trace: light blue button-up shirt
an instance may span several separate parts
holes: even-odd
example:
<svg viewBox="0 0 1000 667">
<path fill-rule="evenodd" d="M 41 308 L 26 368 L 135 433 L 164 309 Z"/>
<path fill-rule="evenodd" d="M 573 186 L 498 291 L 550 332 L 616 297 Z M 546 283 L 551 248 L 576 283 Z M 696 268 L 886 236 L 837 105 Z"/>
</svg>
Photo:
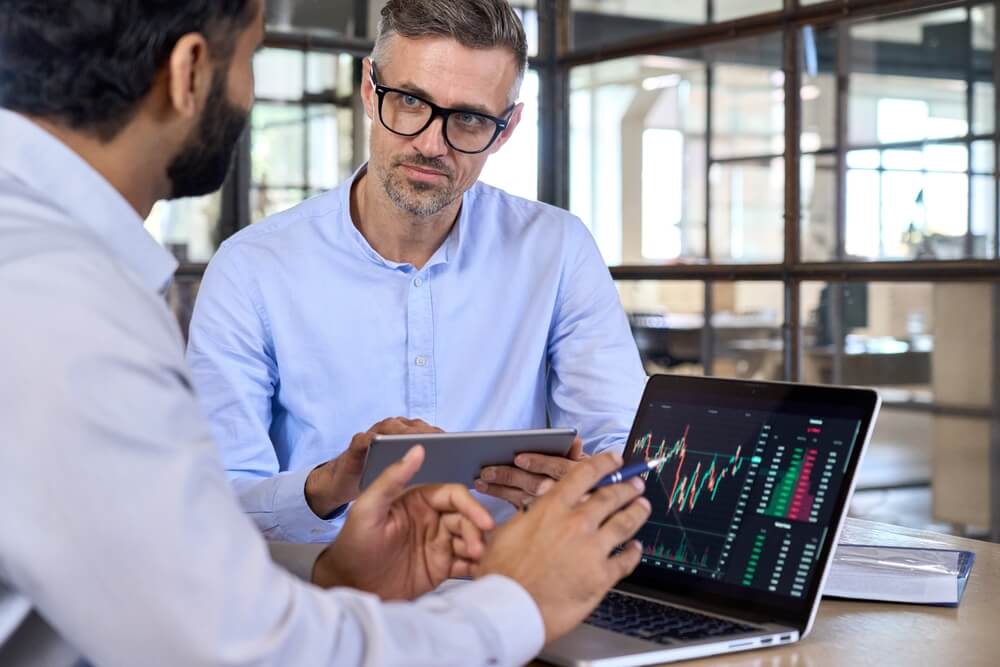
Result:
<svg viewBox="0 0 1000 667">
<path fill-rule="evenodd" d="M 343 589 L 322 591 L 290 575 L 308 576 L 319 549 L 311 545 L 272 545 L 270 551 L 237 502 L 221 466 L 190 384 L 179 330 L 161 295 L 177 264 L 142 228 L 142 221 L 120 194 L 74 152 L 23 117 L 0 109 L 0 418 L 4 440 L 0 447 L 0 663 L 3 667 L 76 665 L 82 656 L 99 666 L 203 666 L 518 665 L 528 662 L 544 642 L 544 627 L 534 602 L 518 584 L 495 575 L 409 603 L 382 603 L 377 597 Z"/>
<path fill-rule="evenodd" d="M 518 198 L 479 182 L 465 194 L 459 218 L 446 240 L 422 269 L 384 259 L 372 248 L 350 219 L 350 188 L 360 173 L 338 188 L 244 230 L 223 244 L 206 272 L 192 320 L 188 356 L 197 389 L 242 505 L 268 537 L 290 541 L 330 539 L 341 520 L 321 521 L 304 502 L 304 482 L 311 468 L 344 452 L 353 435 L 390 416 L 417 417 L 448 431 L 489 430 L 566 426 L 579 428 L 588 453 L 624 445 L 646 380 L 614 283 L 587 228 L 567 211 Z M 495 498 L 479 497 L 500 518 L 511 506 Z"/>
</svg>

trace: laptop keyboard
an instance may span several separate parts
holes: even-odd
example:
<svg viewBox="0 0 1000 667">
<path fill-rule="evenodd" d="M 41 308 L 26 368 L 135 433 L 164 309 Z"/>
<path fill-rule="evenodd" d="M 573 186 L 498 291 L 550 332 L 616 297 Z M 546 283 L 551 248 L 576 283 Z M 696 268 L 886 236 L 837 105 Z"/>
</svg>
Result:
<svg viewBox="0 0 1000 667">
<path fill-rule="evenodd" d="M 606 596 L 598 607 L 584 622 L 591 625 L 630 636 L 663 644 L 668 644 L 680 641 L 700 640 L 723 635 L 736 634 L 758 630 L 753 627 L 651 601 L 622 594 L 612 591 Z"/>
</svg>

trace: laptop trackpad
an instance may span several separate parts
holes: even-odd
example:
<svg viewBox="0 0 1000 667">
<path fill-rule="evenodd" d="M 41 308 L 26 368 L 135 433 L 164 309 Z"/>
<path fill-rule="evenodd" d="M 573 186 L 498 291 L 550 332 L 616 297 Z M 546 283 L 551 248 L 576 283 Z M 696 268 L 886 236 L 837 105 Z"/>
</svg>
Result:
<svg viewBox="0 0 1000 667">
<path fill-rule="evenodd" d="M 558 656 L 562 660 L 595 660 L 639 653 L 645 653 L 655 650 L 656 645 L 648 641 L 635 638 L 586 624 L 582 624 L 563 637 L 545 647 L 540 655 L 544 660 L 546 655 Z M 663 649 L 669 648 L 670 644 L 662 644 Z"/>
</svg>

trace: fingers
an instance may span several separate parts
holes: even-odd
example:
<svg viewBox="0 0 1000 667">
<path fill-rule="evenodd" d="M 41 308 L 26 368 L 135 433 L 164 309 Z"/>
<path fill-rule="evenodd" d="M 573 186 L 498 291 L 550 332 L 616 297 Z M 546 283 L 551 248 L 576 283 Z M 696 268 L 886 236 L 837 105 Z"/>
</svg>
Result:
<svg viewBox="0 0 1000 667">
<path fill-rule="evenodd" d="M 471 522 L 472 525 L 482 531 L 492 530 L 495 526 L 494 520 L 490 514 L 471 494 L 466 488 L 458 484 L 447 484 L 431 488 L 426 497 L 428 502 L 432 508 L 440 514 L 455 513 Z"/>
<path fill-rule="evenodd" d="M 456 559 L 452 564 L 449 574 L 449 578 L 467 578 L 474 577 L 476 572 L 476 564 L 468 561 Z"/>
<path fill-rule="evenodd" d="M 544 495 L 554 484 L 553 479 L 547 476 L 527 472 L 518 468 L 507 466 L 492 466 L 483 468 L 480 474 L 480 480 L 488 484 L 509 487 L 521 490 L 533 495 Z M 477 490 L 481 490 L 477 483 Z"/>
<path fill-rule="evenodd" d="M 336 460 L 339 465 L 343 465 L 352 471 L 356 471 L 359 476 L 364 465 L 367 455 L 368 450 L 374 437 L 372 433 L 357 433 L 352 439 L 348 447 Z"/>
<path fill-rule="evenodd" d="M 651 507 L 649 501 L 643 496 L 633 501 L 625 508 L 611 516 L 598 531 L 602 544 L 609 552 L 617 546 L 632 538 L 648 519 Z"/>
<path fill-rule="evenodd" d="M 402 492 L 406 485 L 419 469 L 423 462 L 425 453 L 422 446 L 418 445 L 411 448 L 401 460 L 386 468 L 358 498 L 351 512 L 380 517 L 387 513 L 390 505 Z"/>
<path fill-rule="evenodd" d="M 454 557 L 471 561 L 478 561 L 485 551 L 485 546 L 482 532 L 468 521 L 453 515 L 444 520 L 446 531 L 451 535 L 450 544 Z"/>
<path fill-rule="evenodd" d="M 557 480 L 561 479 L 574 465 L 577 461 L 561 457 L 530 453 L 523 453 L 516 456 L 514 463 L 518 468 L 527 472 Z"/>
<path fill-rule="evenodd" d="M 478 492 L 504 500 L 512 504 L 516 509 L 520 509 L 533 501 L 537 497 L 524 491 L 510 487 L 486 483 L 481 480 L 476 480 L 475 487 Z"/>
<path fill-rule="evenodd" d="M 591 494 L 589 499 L 583 503 L 581 509 L 588 516 L 595 527 L 602 525 L 608 518 L 642 494 L 645 487 L 643 480 L 637 477 L 621 483 L 603 487 Z"/>
<path fill-rule="evenodd" d="M 581 436 L 576 436 L 570 450 L 567 454 L 566 458 L 573 461 L 578 461 L 585 458 L 583 451 L 583 442 Z"/>
<path fill-rule="evenodd" d="M 606 452 L 576 463 L 573 467 L 553 489 L 550 495 L 555 497 L 567 508 L 572 507 L 577 504 L 581 497 L 588 492 L 600 479 L 621 467 L 623 463 L 621 456 L 615 452 Z"/>
<path fill-rule="evenodd" d="M 640 562 L 642 555 L 642 544 L 636 540 L 632 540 L 622 551 L 609 558 L 606 571 L 611 578 L 610 586 L 612 586 L 633 572 Z"/>
<path fill-rule="evenodd" d="M 410 419 L 402 417 L 393 417 L 381 421 L 371 427 L 368 432 L 373 434 L 376 433 L 384 435 L 398 435 L 428 433 L 438 433 L 443 432 L 443 430 L 424 421 L 419 419 Z"/>
</svg>

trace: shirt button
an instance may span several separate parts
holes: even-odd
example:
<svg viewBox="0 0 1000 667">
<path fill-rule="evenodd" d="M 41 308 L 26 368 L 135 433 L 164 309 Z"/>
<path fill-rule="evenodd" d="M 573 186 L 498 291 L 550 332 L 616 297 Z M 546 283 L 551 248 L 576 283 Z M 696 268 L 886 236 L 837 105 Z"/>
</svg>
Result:
<svg viewBox="0 0 1000 667">
<path fill-rule="evenodd" d="M 418 356 L 417 358 L 416 356 L 415 362 L 416 366 L 420 367 L 424 367 L 427 365 L 428 361 L 426 357 L 422 356 Z"/>
<path fill-rule="evenodd" d="M 413 283 L 415 287 L 421 287 L 424 281 L 420 278 L 416 278 Z"/>
</svg>

